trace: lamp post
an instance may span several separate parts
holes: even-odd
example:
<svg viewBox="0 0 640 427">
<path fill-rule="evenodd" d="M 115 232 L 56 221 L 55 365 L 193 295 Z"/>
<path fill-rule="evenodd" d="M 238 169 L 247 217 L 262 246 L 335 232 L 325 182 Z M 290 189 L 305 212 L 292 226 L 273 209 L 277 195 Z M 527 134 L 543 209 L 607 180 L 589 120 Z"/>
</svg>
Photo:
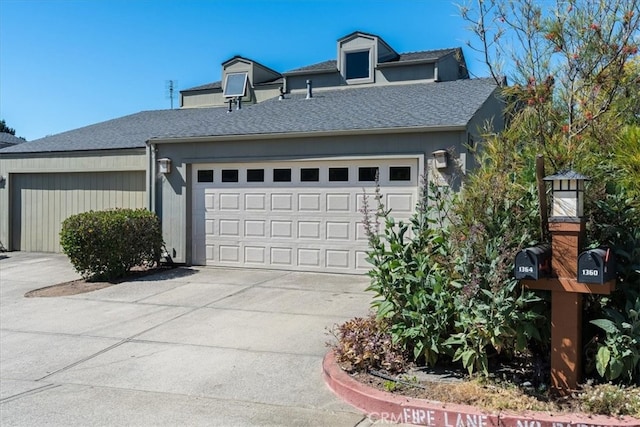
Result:
<svg viewBox="0 0 640 427">
<path fill-rule="evenodd" d="M 566 395 L 577 388 L 582 368 L 581 360 L 582 350 L 581 336 L 582 316 L 582 293 L 609 294 L 615 284 L 615 279 L 603 284 L 580 283 L 577 279 L 578 260 L 584 240 L 585 230 L 584 209 L 584 182 L 590 178 L 570 170 L 546 177 L 544 181 L 552 182 L 552 207 L 549 222 L 549 229 L 551 236 L 551 277 L 535 280 L 527 279 L 521 281 L 523 285 L 531 289 L 552 291 L 551 304 L 552 315 L 551 322 L 551 386 L 553 391 L 561 395 Z"/>
<path fill-rule="evenodd" d="M 577 275 L 577 260 L 584 241 L 585 223 L 583 216 L 584 182 L 588 178 L 573 171 L 567 171 L 543 178 L 552 183 L 552 207 L 549 224 L 552 242 L 552 271 L 555 276 L 561 279 L 575 280 Z M 557 394 L 566 394 L 576 389 L 581 376 L 582 366 L 581 360 L 582 344 L 581 336 L 583 293 L 567 291 L 560 286 L 552 292 L 552 331 L 551 366 L 551 387 Z"/>
</svg>

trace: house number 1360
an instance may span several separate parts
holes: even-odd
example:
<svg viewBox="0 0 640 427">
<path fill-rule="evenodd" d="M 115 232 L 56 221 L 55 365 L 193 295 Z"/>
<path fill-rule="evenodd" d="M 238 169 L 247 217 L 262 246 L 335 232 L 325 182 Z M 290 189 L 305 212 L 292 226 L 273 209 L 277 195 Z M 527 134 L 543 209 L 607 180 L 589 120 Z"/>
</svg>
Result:
<svg viewBox="0 0 640 427">
<path fill-rule="evenodd" d="M 596 269 L 583 269 L 582 271 L 582 275 L 587 276 L 597 276 L 599 275 L 599 271 Z"/>
</svg>

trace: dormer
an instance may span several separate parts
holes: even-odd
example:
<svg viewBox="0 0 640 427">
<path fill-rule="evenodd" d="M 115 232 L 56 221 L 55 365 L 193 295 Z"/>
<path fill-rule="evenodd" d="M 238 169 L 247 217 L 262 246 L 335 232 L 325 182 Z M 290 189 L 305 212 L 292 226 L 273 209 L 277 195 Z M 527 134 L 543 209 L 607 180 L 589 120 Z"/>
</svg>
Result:
<svg viewBox="0 0 640 427">
<path fill-rule="evenodd" d="M 181 95 L 181 108 L 189 108 L 223 106 L 230 100 L 237 105 L 238 98 L 243 102 L 255 103 L 278 96 L 284 82 L 281 74 L 253 60 L 239 56 L 234 56 L 221 64 L 221 80 L 204 85 L 180 91 Z"/>
<path fill-rule="evenodd" d="M 235 56 L 230 59 L 222 63 L 222 76 L 221 83 L 223 96 L 225 100 L 241 98 L 244 101 L 258 102 L 262 100 L 260 94 L 261 89 L 267 86 L 277 86 L 282 85 L 281 74 L 255 61 L 239 56 Z"/>
<path fill-rule="evenodd" d="M 399 56 L 381 37 L 363 32 L 353 32 L 337 41 L 337 68 L 344 81 L 348 84 L 352 84 L 375 83 L 376 67 L 381 63 L 397 59 Z"/>
</svg>

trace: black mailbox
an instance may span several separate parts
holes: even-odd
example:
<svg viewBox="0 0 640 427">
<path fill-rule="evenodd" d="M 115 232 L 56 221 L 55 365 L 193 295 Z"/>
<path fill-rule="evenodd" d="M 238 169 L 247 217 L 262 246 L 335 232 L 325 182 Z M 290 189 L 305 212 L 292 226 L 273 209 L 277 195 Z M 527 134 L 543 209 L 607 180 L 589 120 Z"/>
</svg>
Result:
<svg viewBox="0 0 640 427">
<path fill-rule="evenodd" d="M 514 272 L 515 278 L 519 280 L 524 279 L 532 279 L 537 280 L 550 275 L 551 269 L 551 246 L 544 244 L 536 246 L 522 249 L 516 256 Z"/>
<path fill-rule="evenodd" d="M 585 251 L 579 255 L 578 262 L 578 282 L 583 283 L 603 284 L 615 278 L 615 262 L 612 251 L 608 248 L 599 248 Z"/>
</svg>

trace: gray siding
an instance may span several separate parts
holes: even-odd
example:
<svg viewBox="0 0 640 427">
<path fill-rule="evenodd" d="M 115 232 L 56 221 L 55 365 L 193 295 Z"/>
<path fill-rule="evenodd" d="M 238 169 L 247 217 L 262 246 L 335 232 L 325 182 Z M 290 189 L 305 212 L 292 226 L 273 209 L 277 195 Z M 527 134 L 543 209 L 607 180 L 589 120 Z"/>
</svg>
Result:
<svg viewBox="0 0 640 427">
<path fill-rule="evenodd" d="M 12 236 L 10 245 L 12 250 L 47 252 L 60 252 L 59 236 L 62 222 L 71 215 L 92 210 L 103 210 L 115 208 L 143 208 L 146 202 L 145 181 L 145 172 L 124 171 L 120 172 L 37 173 L 23 174 L 13 174 L 11 188 L 11 224 Z"/>
<path fill-rule="evenodd" d="M 347 85 L 340 73 L 336 71 L 337 72 L 308 75 L 295 75 L 287 76 L 286 81 L 286 90 L 289 91 L 306 90 L 306 80 L 312 80 L 313 88 L 330 88 L 338 86 Z"/>
<path fill-rule="evenodd" d="M 411 154 L 424 154 L 426 159 L 430 158 L 432 152 L 438 149 L 455 148 L 458 153 L 466 152 L 467 133 L 464 131 L 442 132 L 406 134 L 293 138 L 275 140 L 229 141 L 165 144 L 158 144 L 158 157 L 168 157 L 172 159 L 174 169 L 171 174 L 156 179 L 156 211 L 162 210 L 161 214 L 165 241 L 168 249 L 173 255 L 176 262 L 190 262 L 191 232 L 190 168 L 192 164 L 218 162 L 241 162 L 325 158 Z"/>
<path fill-rule="evenodd" d="M 461 78 L 460 73 L 460 64 L 453 54 L 452 54 L 438 61 L 438 77 L 437 75 L 439 81 L 452 81 Z"/>
<path fill-rule="evenodd" d="M 136 171 L 136 188 L 140 189 L 138 180 L 142 179 L 142 200 L 137 207 L 144 207 L 146 198 L 145 179 L 146 164 L 147 160 L 144 150 L 134 149 L 136 150 L 119 150 L 95 152 L 42 153 L 34 154 L 3 154 L 0 158 L 0 176 L 7 177 L 4 186 L 0 186 L 0 242 L 7 248 L 21 245 L 10 243 L 12 226 L 11 219 L 17 211 L 10 196 L 17 191 L 16 186 L 25 184 L 25 177 L 35 175 L 42 176 L 46 175 L 52 179 L 73 173 L 83 173 L 112 172 L 119 173 L 131 171 Z M 20 207 L 20 216 L 24 210 Z"/>
<path fill-rule="evenodd" d="M 431 63 L 427 64 L 423 63 L 421 64 L 409 65 L 386 67 L 382 67 L 376 70 L 376 83 L 391 82 L 405 82 L 417 80 L 434 80 L 434 64 Z"/>
</svg>

